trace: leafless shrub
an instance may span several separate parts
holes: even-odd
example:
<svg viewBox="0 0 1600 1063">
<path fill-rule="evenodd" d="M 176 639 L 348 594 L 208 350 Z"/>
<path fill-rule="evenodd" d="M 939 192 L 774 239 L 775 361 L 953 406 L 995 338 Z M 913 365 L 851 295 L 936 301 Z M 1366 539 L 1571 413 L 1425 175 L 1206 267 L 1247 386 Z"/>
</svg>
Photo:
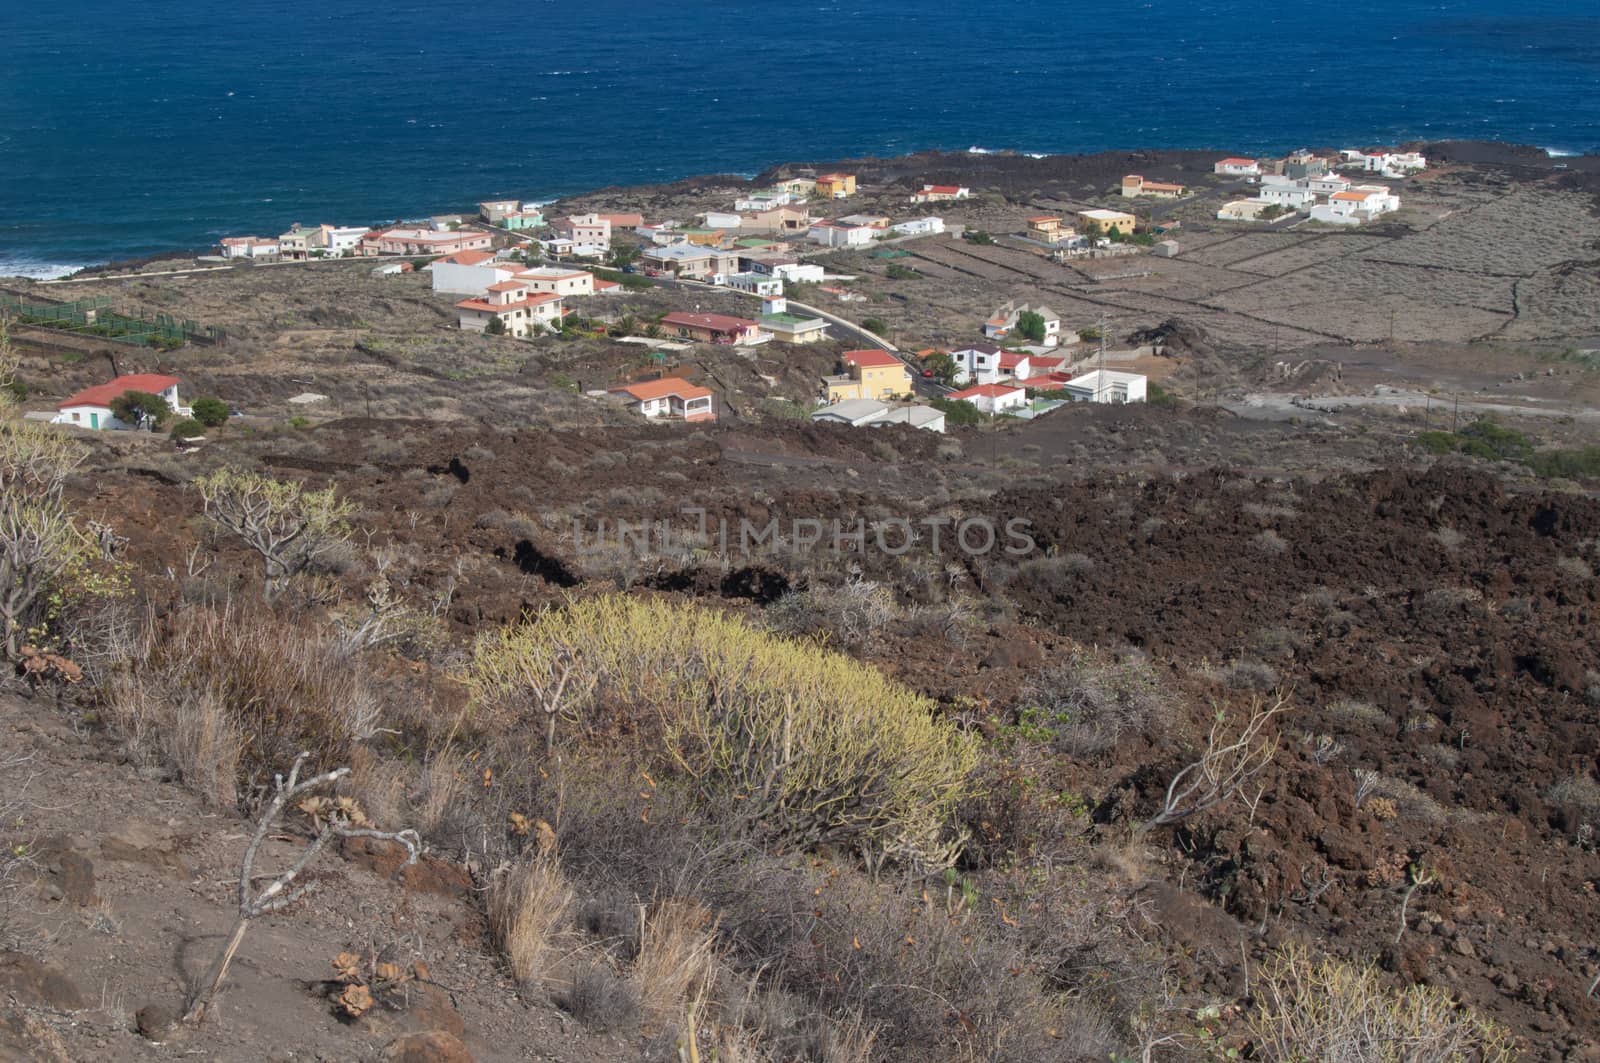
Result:
<svg viewBox="0 0 1600 1063">
<path fill-rule="evenodd" d="M 1549 786 L 1545 793 L 1545 800 L 1553 804 L 1573 805 L 1591 814 L 1600 814 L 1600 784 L 1591 775 L 1581 774 L 1564 778 Z"/>
<path fill-rule="evenodd" d="M 1264 692 L 1277 688 L 1281 680 L 1276 669 L 1263 662 L 1246 659 L 1240 659 L 1221 666 L 1202 669 L 1202 674 L 1213 681 L 1218 682 L 1231 689 Z"/>
<path fill-rule="evenodd" d="M 896 618 L 899 610 L 889 589 L 873 581 L 851 577 L 840 587 L 818 587 L 786 594 L 767 608 L 764 618 L 771 629 L 781 634 L 804 637 L 823 637 L 833 644 L 852 649 L 862 648 Z"/>
<path fill-rule="evenodd" d="M 549 977 L 555 956 L 555 944 L 573 900 L 573 893 L 553 852 L 530 856 L 496 873 L 489 891 L 490 928 L 497 946 L 505 956 L 516 981 L 525 986 L 538 986 Z"/>
<path fill-rule="evenodd" d="M 1440 823 L 1452 818 L 1450 812 L 1427 793 L 1408 781 L 1390 776 L 1381 776 L 1376 789 L 1379 794 L 1393 801 L 1407 817 L 1425 822 Z"/>
<path fill-rule="evenodd" d="M 1555 563 L 1557 569 L 1570 578 L 1576 580 L 1591 580 L 1594 576 L 1593 569 L 1589 562 L 1580 557 L 1560 557 Z"/>
<path fill-rule="evenodd" d="M 1286 552 L 1289 543 L 1274 529 L 1266 528 L 1251 539 L 1251 547 L 1258 552 L 1268 556 L 1279 556 Z"/>
<path fill-rule="evenodd" d="M 24 933 L 25 913 L 23 886 L 32 866 L 32 841 L 29 835 L 31 804 L 28 793 L 38 774 L 32 753 L 16 750 L 0 751 L 0 948 L 17 949 Z"/>
<path fill-rule="evenodd" d="M 674 1015 L 688 1002 L 700 998 L 712 984 L 719 961 L 715 938 L 716 924 L 714 914 L 697 902 L 684 899 L 670 899 L 657 904 L 643 921 L 638 952 L 632 966 L 632 977 L 646 1012 L 657 1019 Z"/>
<path fill-rule="evenodd" d="M 1057 748 L 1077 756 L 1096 754 L 1113 748 L 1127 735 L 1148 733 L 1151 728 L 1170 720 L 1170 703 L 1148 665 L 1134 660 L 1121 661 L 1081 650 L 1030 678 L 1024 693 L 1023 727 L 1041 728 L 1053 734 Z"/>
<path fill-rule="evenodd" d="M 1368 769 L 1354 769 L 1352 773 L 1355 780 L 1355 805 L 1359 809 L 1365 800 L 1377 789 L 1381 778 L 1378 772 Z"/>
<path fill-rule="evenodd" d="M 1450 526 L 1442 526 L 1430 532 L 1430 537 L 1439 543 L 1444 549 L 1452 551 L 1458 548 L 1465 540 L 1464 534 Z"/>
<path fill-rule="evenodd" d="M 1331 715 L 1344 719 L 1374 726 L 1388 722 L 1388 716 L 1380 709 L 1365 700 L 1349 698 L 1340 698 L 1329 704 L 1326 711 Z"/>
<path fill-rule="evenodd" d="M 1241 507 L 1244 512 L 1264 522 L 1269 520 L 1280 519 L 1292 519 L 1299 516 L 1298 511 L 1291 506 L 1249 502 Z"/>
<path fill-rule="evenodd" d="M 354 507 L 338 500 L 333 487 L 312 491 L 300 484 L 273 480 L 248 471 L 224 467 L 193 482 L 204 503 L 206 515 L 224 529 L 237 536 L 263 559 L 263 595 L 270 600 L 283 593 L 292 579 L 345 543 L 352 532 L 346 520 Z"/>
<path fill-rule="evenodd" d="M 1264 770 L 1277 751 L 1279 741 L 1276 735 L 1268 736 L 1264 732 L 1270 722 L 1289 708 L 1286 698 L 1279 696 L 1268 701 L 1258 697 L 1252 700 L 1242 724 L 1235 725 L 1225 709 L 1218 709 L 1200 756 L 1177 773 L 1169 784 L 1161 807 L 1145 828 L 1172 824 L 1227 801 Z"/>
</svg>

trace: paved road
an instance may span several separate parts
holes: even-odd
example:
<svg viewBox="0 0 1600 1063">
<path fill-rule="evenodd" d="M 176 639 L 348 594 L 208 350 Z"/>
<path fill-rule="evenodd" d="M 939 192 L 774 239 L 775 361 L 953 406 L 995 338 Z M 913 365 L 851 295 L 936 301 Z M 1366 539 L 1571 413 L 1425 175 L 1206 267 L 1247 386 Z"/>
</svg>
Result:
<svg viewBox="0 0 1600 1063">
<path fill-rule="evenodd" d="M 81 277 L 62 278 L 40 281 L 39 285 L 63 285 L 122 279 L 140 279 L 154 277 L 188 275 L 222 271 L 317 265 L 328 266 L 344 266 L 364 264 L 376 265 L 388 262 L 428 256 L 375 256 L 327 259 L 290 260 L 271 262 L 257 262 L 250 266 L 218 265 L 159 271 L 136 272 L 115 274 L 99 273 Z"/>
</svg>

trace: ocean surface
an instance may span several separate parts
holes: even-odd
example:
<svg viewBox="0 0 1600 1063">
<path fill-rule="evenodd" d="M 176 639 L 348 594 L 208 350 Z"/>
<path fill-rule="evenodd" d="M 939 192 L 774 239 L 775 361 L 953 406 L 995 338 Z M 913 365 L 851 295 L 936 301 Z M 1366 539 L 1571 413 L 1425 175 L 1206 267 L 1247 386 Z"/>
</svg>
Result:
<svg viewBox="0 0 1600 1063">
<path fill-rule="evenodd" d="M 0 273 L 54 274 L 75 266 L 172 249 L 208 247 L 224 234 L 276 235 L 295 221 L 366 224 L 465 208 L 486 197 L 541 199 L 611 184 L 644 183 L 709 172 L 755 173 L 779 161 L 976 148 L 1056 153 L 1157 146 L 1251 152 L 1440 138 L 1500 139 L 1569 153 L 1600 151 L 1600 6 L 1593 0 L 1336 0 L 1150 0 L 1114 4 L 1081 0 L 794 0 L 542 0 L 463 6 L 434 0 L 10 0 L 0 7 Z"/>
</svg>

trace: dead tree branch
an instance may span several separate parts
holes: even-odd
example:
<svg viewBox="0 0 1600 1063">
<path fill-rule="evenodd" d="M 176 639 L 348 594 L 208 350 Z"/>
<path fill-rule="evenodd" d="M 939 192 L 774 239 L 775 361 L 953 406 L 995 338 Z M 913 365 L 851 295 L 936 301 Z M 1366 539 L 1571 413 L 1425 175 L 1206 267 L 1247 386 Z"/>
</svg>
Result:
<svg viewBox="0 0 1600 1063">
<path fill-rule="evenodd" d="M 1268 736 L 1263 733 L 1272 718 L 1288 710 L 1288 700 L 1280 694 L 1268 705 L 1260 697 L 1251 702 L 1248 719 L 1237 733 L 1231 733 L 1231 719 L 1225 711 L 1218 709 L 1200 757 L 1180 770 L 1169 783 L 1161 809 L 1146 825 L 1145 829 L 1172 824 L 1227 801 L 1239 792 L 1269 764 L 1279 747 L 1277 735 Z"/>
<path fill-rule="evenodd" d="M 414 829 L 386 832 L 357 825 L 366 821 L 351 804 L 346 814 L 329 814 L 320 831 L 294 863 L 276 876 L 261 890 L 253 892 L 253 883 L 259 878 L 254 869 L 259 849 L 292 802 L 322 787 L 331 786 L 350 773 L 350 768 L 337 768 L 302 780 L 299 773 L 310 754 L 304 751 L 296 757 L 286 780 L 280 773 L 274 777 L 274 796 L 261 816 L 241 862 L 238 890 L 238 914 L 229 939 L 192 995 L 183 1020 L 189 1024 L 202 1021 L 224 979 L 251 920 L 267 913 L 280 911 L 316 889 L 315 881 L 295 886 L 296 880 L 334 838 L 375 838 L 404 844 L 408 852 L 406 866 L 415 862 L 421 851 L 421 839 Z"/>
</svg>

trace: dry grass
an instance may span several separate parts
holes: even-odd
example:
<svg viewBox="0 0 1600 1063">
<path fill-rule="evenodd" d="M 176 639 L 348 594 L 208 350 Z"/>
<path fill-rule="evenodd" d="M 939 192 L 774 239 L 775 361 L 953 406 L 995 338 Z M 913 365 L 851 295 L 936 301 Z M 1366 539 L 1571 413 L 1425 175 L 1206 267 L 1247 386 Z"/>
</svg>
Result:
<svg viewBox="0 0 1600 1063">
<path fill-rule="evenodd" d="M 300 750 L 310 750 L 319 763 L 349 762 L 357 744 L 373 734 L 380 706 L 363 670 L 341 656 L 335 643 L 268 614 L 197 609 L 183 612 L 169 626 L 149 627 L 133 656 L 101 685 L 108 721 L 137 757 L 164 759 L 188 785 L 220 804 L 227 804 L 232 787 L 289 763 Z"/>
<path fill-rule="evenodd" d="M 715 940 L 716 922 L 712 913 L 696 901 L 684 899 L 670 899 L 657 904 L 644 923 L 639 950 L 632 967 L 632 978 L 646 1013 L 653 1019 L 663 1020 L 679 1014 L 687 1004 L 704 997 L 714 982 L 720 962 Z"/>
<path fill-rule="evenodd" d="M 557 860 L 552 854 L 530 857 L 497 874 L 490 887 L 489 910 L 491 932 L 519 985 L 536 986 L 548 980 L 556 956 L 555 947 L 573 900 L 573 893 Z"/>
</svg>

